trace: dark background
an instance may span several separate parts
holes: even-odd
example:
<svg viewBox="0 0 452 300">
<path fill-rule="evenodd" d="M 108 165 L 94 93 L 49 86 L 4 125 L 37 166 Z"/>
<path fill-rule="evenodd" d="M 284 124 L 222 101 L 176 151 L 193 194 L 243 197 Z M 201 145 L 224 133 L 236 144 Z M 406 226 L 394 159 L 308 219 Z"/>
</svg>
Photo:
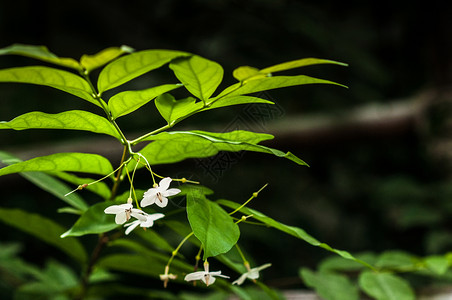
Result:
<svg viewBox="0 0 452 300">
<path fill-rule="evenodd" d="M 351 1 L 346 4 L 335 1 L 256 1 L 27 1 L 17 0 L 3 3 L 0 12 L 0 47 L 16 43 L 44 45 L 59 56 L 78 58 L 85 53 L 92 54 L 111 46 L 127 45 L 139 50 L 157 48 L 189 51 L 218 62 L 225 68 L 224 86 L 233 83 L 232 70 L 238 66 L 248 65 L 260 68 L 299 58 L 312 57 L 331 59 L 347 63 L 349 67 L 327 65 L 307 67 L 287 74 L 306 74 L 338 82 L 349 87 L 312 85 L 273 91 L 260 95 L 276 102 L 276 106 L 243 106 L 219 110 L 184 122 L 180 127 L 224 132 L 237 128 L 273 132 L 276 136 L 269 146 L 296 154 L 310 164 L 311 168 L 301 167 L 283 159 L 252 153 L 224 156 L 202 161 L 191 160 L 177 165 L 160 167 L 158 172 L 175 177 L 181 175 L 199 180 L 216 191 L 215 197 L 243 201 L 267 182 L 270 186 L 250 205 L 287 224 L 300 226 L 320 240 L 338 248 L 355 252 L 400 249 L 421 255 L 445 253 L 452 248 L 451 220 L 452 206 L 451 168 L 452 156 L 450 93 L 452 74 L 452 11 L 451 6 L 397 1 Z M 313 267 L 329 253 L 273 231 L 243 226 L 243 248 L 254 256 L 258 264 L 273 262 L 273 267 L 266 273 L 269 284 L 282 288 L 302 288 L 296 272 L 300 266 Z M 1 83 L 0 89 L 0 120 L 7 120 L 32 110 L 54 113 L 72 109 L 91 109 L 90 104 L 51 88 Z M 24 158 L 64 151 L 85 151 L 95 136 L 88 133 L 64 133 L 53 131 L 30 130 L 20 132 L 0 131 L 0 147 Z M 30 185 L 18 176 L 0 178 L 2 206 L 23 207 L 30 211 L 54 212 L 60 203 Z M 140 132 L 164 125 L 151 102 L 141 111 L 121 119 L 120 124 L 132 138 Z M 23 243 L 34 247 L 35 251 L 24 250 L 24 257 L 39 264 L 49 249 L 32 239 Z M 1 68 L 40 63 L 29 59 L 12 56 L 0 57 Z M 118 161 L 121 149 L 111 148 L 110 140 L 99 139 L 98 152 Z M 147 87 L 167 75 L 156 72 L 154 77 L 145 75 L 130 86 L 135 89 Z M 4 231 L 2 241 L 26 237 L 14 231 Z M 65 215 L 63 221 L 69 225 L 75 220 Z"/>
</svg>

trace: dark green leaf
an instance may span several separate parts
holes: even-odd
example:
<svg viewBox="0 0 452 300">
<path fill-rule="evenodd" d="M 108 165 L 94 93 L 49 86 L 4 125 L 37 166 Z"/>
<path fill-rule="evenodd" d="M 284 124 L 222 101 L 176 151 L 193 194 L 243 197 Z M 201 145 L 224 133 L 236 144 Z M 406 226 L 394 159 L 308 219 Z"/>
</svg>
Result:
<svg viewBox="0 0 452 300">
<path fill-rule="evenodd" d="M 9 55 L 7 54 L 19 55 L 29 57 L 50 63 L 51 63 L 65 67 L 71 68 L 76 70 L 81 71 L 82 69 L 79 63 L 75 60 L 71 58 L 61 58 L 50 52 L 47 47 L 43 46 L 30 45 L 20 44 L 13 44 L 13 45 L 0 49 L 0 55 Z"/>
<path fill-rule="evenodd" d="M 88 178 L 81 178 L 75 175 L 69 173 L 61 172 L 51 172 L 50 174 L 61 179 L 74 184 L 78 186 L 81 185 L 88 184 L 95 181 L 94 179 Z M 83 189 L 88 190 L 100 196 L 105 200 L 110 199 L 111 193 L 110 189 L 107 184 L 101 181 L 94 184 L 89 185 Z M 22 173 L 25 174 L 27 173 Z"/>
<path fill-rule="evenodd" d="M 183 85 L 177 84 L 166 84 L 159 86 L 153 87 L 145 90 L 135 91 L 125 91 L 117 94 L 110 98 L 108 105 L 112 114 L 113 118 L 117 118 L 124 115 L 131 113 L 155 98 L 156 97 L 167 92 L 175 89 Z"/>
<path fill-rule="evenodd" d="M 187 58 L 181 58 L 170 63 L 170 67 L 174 72 L 176 76 L 184 85 L 186 89 L 196 97 L 197 97 L 205 102 L 215 91 L 222 80 L 224 71 L 222 67 L 217 63 L 199 56 L 194 55 Z"/>
<path fill-rule="evenodd" d="M 357 287 L 350 282 L 346 276 L 336 274 L 332 273 L 322 272 L 315 273 L 306 268 L 300 269 L 300 276 L 303 280 L 306 285 L 314 289 L 321 298 L 327 300 L 359 300 L 359 295 Z"/>
<path fill-rule="evenodd" d="M 0 82 L 6 82 L 25 83 L 48 86 L 67 92 L 90 102 L 98 106 L 101 106 L 97 100 L 93 96 L 93 94 L 89 85 L 82 77 L 69 72 L 52 68 L 40 66 L 30 66 L 28 67 L 20 67 L 0 70 Z"/>
<path fill-rule="evenodd" d="M 252 215 L 254 219 L 255 219 L 269 226 L 298 238 L 305 241 L 310 244 L 314 246 L 320 247 L 337 254 L 344 258 L 356 261 L 368 267 L 373 268 L 369 264 L 356 258 L 346 251 L 340 250 L 335 249 L 328 245 L 320 242 L 300 228 L 283 224 L 253 209 L 244 207 L 240 209 L 240 212 L 246 215 Z M 218 200 L 217 203 L 229 207 L 233 209 L 236 209 L 241 205 L 234 202 L 226 200 Z"/>
<path fill-rule="evenodd" d="M 129 55 L 119 58 L 105 66 L 101 72 L 98 79 L 98 87 L 99 93 L 103 93 L 103 92 L 118 86 L 150 71 L 158 68 L 169 62 L 175 58 L 190 55 L 187 53 L 178 51 L 166 50 L 146 50 L 133 53 Z"/>
<path fill-rule="evenodd" d="M 201 193 L 197 193 L 193 190 L 187 194 L 187 214 L 190 225 L 193 230 L 195 236 L 202 242 L 204 253 L 204 260 L 210 257 L 228 252 L 237 242 L 240 235 L 238 225 L 234 223 L 233 219 L 217 204 L 209 200 Z"/>
<path fill-rule="evenodd" d="M 126 53 L 130 53 L 134 51 L 133 49 L 124 45 L 120 47 L 111 47 L 103 50 L 93 55 L 83 55 L 80 60 L 81 66 L 88 72 L 89 72 L 106 64 L 120 56 Z"/>
<path fill-rule="evenodd" d="M 105 158 L 97 154 L 75 153 L 58 153 L 50 155 L 34 158 L 29 160 L 17 163 L 0 169 L 0 176 L 20 172 L 41 171 L 45 172 L 50 171 L 66 171 L 81 172 L 106 175 L 112 172 L 113 169 L 109 161 Z"/>
<path fill-rule="evenodd" d="M 0 129 L 12 129 L 16 130 L 35 129 L 55 129 L 78 130 L 88 131 L 110 135 L 118 139 L 121 139 L 119 135 L 112 124 L 105 118 L 86 111 L 75 110 L 54 114 L 49 114 L 41 112 L 32 112 L 21 115 L 8 122 L 0 122 Z"/>
<path fill-rule="evenodd" d="M 403 279 L 393 274 L 385 273 L 364 272 L 360 274 L 359 281 L 360 286 L 365 293 L 377 300 L 415 300 L 415 295 L 412 289 L 408 283 Z"/>
<path fill-rule="evenodd" d="M 307 165 L 304 161 L 289 152 L 285 153 L 284 152 L 257 144 L 262 141 L 272 139 L 272 135 L 239 130 L 237 131 L 222 133 L 215 133 L 199 131 L 179 131 L 161 133 L 147 138 L 147 140 L 155 140 L 140 151 L 145 157 L 149 157 L 154 164 L 173 163 L 189 158 L 200 158 L 212 156 L 216 154 L 220 151 L 226 151 L 235 152 L 244 150 L 272 154 L 279 157 L 283 157 L 293 161 L 300 165 Z"/>
<path fill-rule="evenodd" d="M 56 247 L 68 254 L 70 256 L 80 261 L 86 261 L 87 257 L 85 250 L 79 241 L 74 238 L 71 238 L 62 240 L 60 236 L 64 231 L 63 227 L 51 220 L 35 214 L 26 212 L 18 209 L 12 209 L 0 208 L 0 221 L 32 235 L 39 239 Z"/>
</svg>

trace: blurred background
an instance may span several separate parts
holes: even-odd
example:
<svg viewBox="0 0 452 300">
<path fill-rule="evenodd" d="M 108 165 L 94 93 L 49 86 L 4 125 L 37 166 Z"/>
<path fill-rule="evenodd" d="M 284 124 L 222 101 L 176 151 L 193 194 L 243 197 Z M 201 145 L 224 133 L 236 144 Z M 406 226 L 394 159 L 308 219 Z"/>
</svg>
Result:
<svg viewBox="0 0 452 300">
<path fill-rule="evenodd" d="M 58 56 L 78 58 L 84 54 L 92 54 L 111 46 L 127 45 L 139 50 L 155 48 L 182 50 L 195 53 L 220 63 L 225 69 L 224 87 L 235 82 L 231 73 L 236 67 L 244 65 L 262 68 L 282 62 L 307 57 L 325 58 L 348 63 L 348 67 L 325 65 L 306 67 L 286 74 L 304 74 L 338 82 L 349 87 L 314 85 L 274 90 L 257 96 L 274 101 L 276 105 L 240 106 L 213 111 L 183 122 L 176 129 L 199 129 L 209 131 L 250 130 L 274 133 L 275 139 L 265 145 L 293 153 L 306 161 L 311 167 L 301 167 L 283 159 L 252 153 L 222 154 L 210 159 L 186 161 L 176 165 L 157 167 L 157 172 L 170 176 L 193 178 L 216 191 L 212 199 L 244 200 L 266 183 L 270 184 L 250 206 L 284 223 L 301 227 L 318 239 L 334 247 L 356 253 L 401 249 L 420 256 L 449 252 L 452 245 L 452 118 L 452 9 L 450 5 L 442 5 L 385 1 L 350 1 L 348 5 L 335 1 L 252 0 L 244 1 L 173 0 L 131 1 L 44 0 L 40 1 L 15 0 L 3 4 L 0 13 L 0 48 L 15 43 L 45 45 Z M 313 267 L 331 254 L 276 231 L 243 226 L 242 248 L 252 255 L 257 264 L 272 262 L 274 267 L 266 271 L 266 283 L 279 288 L 303 288 L 297 273 L 300 266 Z M 9 151 L 23 159 L 64 151 L 102 153 L 118 163 L 122 148 L 109 138 L 100 139 L 89 133 L 30 130 L 26 131 L 0 131 L 0 150 Z M 1 83 L 0 88 L 0 120 L 5 121 L 32 110 L 54 113 L 82 108 L 101 113 L 88 103 L 47 87 Z M 51 215 L 70 226 L 76 217 L 54 213 L 61 203 L 16 175 L 0 178 L 1 206 L 18 207 Z M 121 119 L 119 123 L 131 138 L 165 124 L 152 102 L 141 110 Z M 59 257 L 50 248 L 22 233 L 3 226 L 0 242 L 22 241 L 24 259 L 40 264 L 49 256 Z M 132 89 L 143 89 L 172 78 L 170 72 L 158 71 L 138 78 L 125 87 Z M 0 68 L 41 63 L 30 59 L 13 56 L 1 56 Z M 142 189 L 151 178 L 143 178 Z M 82 191 L 80 195 L 90 198 L 89 193 Z"/>
</svg>

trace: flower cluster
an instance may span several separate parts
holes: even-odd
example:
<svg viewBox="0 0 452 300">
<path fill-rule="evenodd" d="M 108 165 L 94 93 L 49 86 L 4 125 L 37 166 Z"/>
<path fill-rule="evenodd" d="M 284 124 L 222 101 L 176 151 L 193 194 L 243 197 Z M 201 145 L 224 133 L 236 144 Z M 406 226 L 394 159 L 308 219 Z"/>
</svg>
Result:
<svg viewBox="0 0 452 300">
<path fill-rule="evenodd" d="M 134 229 L 139 226 L 143 228 L 153 227 L 154 221 L 164 217 L 163 213 L 148 214 L 141 209 L 133 208 L 132 202 L 133 202 L 132 198 L 129 198 L 126 204 L 114 205 L 108 207 L 103 211 L 107 214 L 115 214 L 115 220 L 116 224 L 123 224 L 128 221 L 133 217 L 138 219 L 124 225 L 124 227 L 127 227 L 125 234 L 127 235 Z M 181 192 L 181 190 L 174 188 L 169 189 L 172 178 L 166 177 L 161 180 L 159 184 L 150 189 L 144 193 L 144 197 L 141 201 L 141 207 L 145 207 L 154 204 L 160 207 L 166 207 L 168 203 L 168 199 L 167 197 L 175 195 Z"/>
</svg>

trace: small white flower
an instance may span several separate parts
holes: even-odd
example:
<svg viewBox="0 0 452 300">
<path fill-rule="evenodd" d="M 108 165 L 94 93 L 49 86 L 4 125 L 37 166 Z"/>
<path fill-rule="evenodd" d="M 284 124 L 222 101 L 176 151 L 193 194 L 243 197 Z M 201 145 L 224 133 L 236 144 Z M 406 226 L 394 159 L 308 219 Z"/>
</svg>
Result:
<svg viewBox="0 0 452 300">
<path fill-rule="evenodd" d="M 150 205 L 155 204 L 160 207 L 166 207 L 168 203 L 168 199 L 166 197 L 172 196 L 177 194 L 181 192 L 181 189 L 174 188 L 168 189 L 172 180 L 171 178 L 167 177 L 162 179 L 157 187 L 150 188 L 149 190 L 145 192 L 140 204 L 142 208 Z"/>
<path fill-rule="evenodd" d="M 116 214 L 115 220 L 116 224 L 123 224 L 130 219 L 131 215 L 139 220 L 145 221 L 146 219 L 144 216 L 142 211 L 138 209 L 133 208 L 133 206 L 129 200 L 128 199 L 128 203 L 119 205 L 114 205 L 107 207 L 104 211 L 104 213 L 109 214 Z"/>
<path fill-rule="evenodd" d="M 127 235 L 139 225 L 143 228 L 148 228 L 153 226 L 155 220 L 157 220 L 164 217 L 164 214 L 159 213 L 151 214 L 147 214 L 143 212 L 142 211 L 142 215 L 143 215 L 145 219 L 143 220 L 139 219 L 134 221 L 130 223 L 124 224 L 124 227 L 128 227 L 125 232 L 126 236 Z"/>
<path fill-rule="evenodd" d="M 208 263 L 204 263 L 204 267 L 205 271 L 201 271 L 190 273 L 185 276 L 184 280 L 187 281 L 201 280 L 208 286 L 214 283 L 216 279 L 215 276 L 226 278 L 230 278 L 229 276 L 221 275 L 221 271 L 219 271 L 209 272 L 209 267 Z"/>
<path fill-rule="evenodd" d="M 240 285 L 248 278 L 254 280 L 258 278 L 259 278 L 259 271 L 260 271 L 271 266 L 271 264 L 269 263 L 258 267 L 250 269 L 246 273 L 242 274 L 239 278 L 232 283 L 232 284 L 236 284 Z"/>
</svg>

